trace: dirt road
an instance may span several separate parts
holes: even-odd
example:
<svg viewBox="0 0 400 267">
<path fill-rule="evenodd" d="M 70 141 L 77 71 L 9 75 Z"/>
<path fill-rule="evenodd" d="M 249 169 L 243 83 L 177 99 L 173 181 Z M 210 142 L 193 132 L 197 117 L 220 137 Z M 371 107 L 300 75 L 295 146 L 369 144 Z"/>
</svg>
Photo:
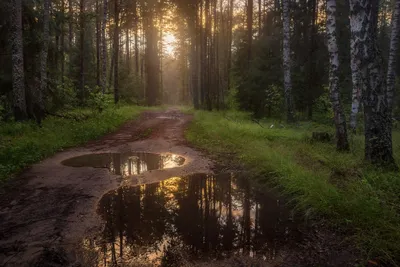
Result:
<svg viewBox="0 0 400 267">
<path fill-rule="evenodd" d="M 169 110 L 165 112 L 146 112 L 137 120 L 129 122 L 122 127 L 116 132 L 108 135 L 99 140 L 91 142 L 85 146 L 64 151 L 33 166 L 22 174 L 12 185 L 8 192 L 0 196 L 0 265 L 11 266 L 29 266 L 31 262 L 42 254 L 44 248 L 62 247 L 68 251 L 90 231 L 97 231 L 100 224 L 98 216 L 95 211 L 97 203 L 103 194 L 110 190 L 115 189 L 123 183 L 127 184 L 150 183 L 163 180 L 170 177 L 199 172 L 209 172 L 212 167 L 212 163 L 198 152 L 185 145 L 183 130 L 192 117 L 173 110 Z M 99 168 L 94 169 L 89 167 L 75 168 L 62 165 L 62 161 L 72 157 L 90 153 L 117 152 L 128 152 L 131 151 L 143 151 L 155 153 L 171 153 L 183 156 L 186 163 L 181 167 L 162 170 L 155 170 L 132 176 L 122 181 L 119 175 L 112 175 L 107 169 Z"/>
<path fill-rule="evenodd" d="M 76 252 L 85 237 L 100 232 L 104 223 L 96 211 L 99 201 L 109 192 L 111 202 L 116 200 L 120 191 L 112 191 L 122 186 L 152 184 L 174 177 L 182 177 L 198 173 L 210 173 L 213 169 L 213 162 L 199 152 L 187 145 L 184 136 L 185 128 L 191 120 L 191 115 L 184 114 L 175 109 L 164 111 L 144 112 L 138 120 L 130 121 L 117 131 L 84 146 L 63 151 L 33 166 L 20 175 L 0 197 L 0 266 L 82 266 L 77 262 Z M 234 201 L 237 219 L 232 221 L 237 225 L 237 231 L 254 239 L 255 244 L 270 254 L 274 262 L 262 262 L 253 266 L 347 266 L 355 258 L 343 247 L 341 238 L 332 233 L 302 225 L 297 226 L 295 231 L 289 232 L 287 225 L 293 225 L 288 212 L 282 212 L 279 200 L 263 194 L 252 200 Z M 96 157 L 92 167 L 79 167 L 80 161 L 71 167 L 62 164 L 65 160 L 93 153 L 104 155 L 105 153 L 124 154 L 138 151 L 179 156 L 184 158 L 184 163 L 180 162 L 180 166 L 170 165 L 169 168 L 158 169 L 149 165 L 140 171 L 140 163 L 128 168 L 129 175 L 124 175 L 111 164 L 104 168 L 92 168 L 102 164 L 101 158 Z M 258 241 L 250 232 L 258 233 L 257 222 L 251 226 L 251 220 L 262 218 L 257 210 L 261 207 L 265 207 L 263 212 L 265 229 L 262 234 L 274 244 L 282 247 L 280 254 L 263 242 Z M 218 184 L 233 194 L 229 199 L 245 196 L 238 186 L 220 181 L 216 178 L 209 179 L 200 175 L 198 179 L 205 179 L 207 185 L 211 183 Z M 234 257 L 217 263 L 199 263 L 199 266 L 250 266 L 243 261 L 244 257 L 240 256 L 240 260 Z M 243 225 L 241 220 L 247 216 L 253 219 L 247 219 L 249 235 L 240 230 Z M 220 217 L 213 225 L 226 226 L 225 217 Z M 191 195 L 190 191 L 185 191 L 188 201 L 193 197 L 197 198 L 198 192 Z M 301 234 L 301 239 L 293 244 L 293 233 Z M 215 205 L 217 190 L 213 195 L 205 193 Z M 219 202 L 220 215 L 227 212 L 222 202 Z M 286 224 L 282 223 L 282 213 L 285 213 Z M 165 201 L 175 201 L 168 194 Z M 172 229 L 176 231 L 175 222 L 170 222 Z M 221 193 L 221 198 L 226 199 L 226 191 Z M 187 233 L 189 238 L 193 237 L 190 228 Z M 158 210 L 149 215 L 157 217 Z M 242 183 L 242 187 L 248 191 L 247 185 Z M 189 217 L 183 213 L 179 218 Z M 197 208 L 197 199 L 192 204 Z M 243 207 L 239 205 L 247 205 L 247 212 Z M 192 205 L 187 211 L 193 212 Z M 200 195 L 205 190 L 200 188 Z M 197 224 L 196 218 L 192 223 Z"/>
</svg>

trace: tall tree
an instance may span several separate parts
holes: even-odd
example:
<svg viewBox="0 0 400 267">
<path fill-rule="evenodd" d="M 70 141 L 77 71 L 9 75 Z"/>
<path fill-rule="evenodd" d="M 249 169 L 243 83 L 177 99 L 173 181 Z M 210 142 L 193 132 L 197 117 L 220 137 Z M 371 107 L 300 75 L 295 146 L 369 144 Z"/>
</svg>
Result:
<svg viewBox="0 0 400 267">
<path fill-rule="evenodd" d="M 100 87 L 101 83 L 100 78 L 100 64 L 101 58 L 100 53 L 101 55 L 100 46 L 101 38 L 100 19 L 100 11 L 99 0 L 96 0 L 95 4 L 96 16 L 96 85 Z"/>
<path fill-rule="evenodd" d="M 387 80 L 387 94 L 388 108 L 390 113 L 392 113 L 393 107 L 394 98 L 395 84 L 396 62 L 398 49 L 399 45 L 400 20 L 400 1 L 397 0 L 395 4 L 395 9 L 392 16 L 391 35 L 389 53 L 388 63 Z"/>
<path fill-rule="evenodd" d="M 283 61 L 284 83 L 284 88 L 285 98 L 287 117 L 287 121 L 290 123 L 295 121 L 294 115 L 294 111 L 292 97 L 291 66 L 291 59 L 290 36 L 290 0 L 282 0 L 283 8 Z"/>
<path fill-rule="evenodd" d="M 65 26 L 65 0 L 61 0 L 61 12 L 62 16 L 61 29 L 61 68 L 61 82 L 62 86 L 64 85 L 65 67 Z"/>
<path fill-rule="evenodd" d="M 84 99 L 85 87 L 85 71 L 84 66 L 85 66 L 84 62 L 85 56 L 85 7 L 85 0 L 80 0 L 79 5 L 79 18 L 80 30 L 79 28 L 80 36 L 80 53 L 79 60 L 80 64 L 79 73 L 79 81 L 80 99 L 79 99 L 81 104 L 83 104 Z"/>
<path fill-rule="evenodd" d="M 42 111 L 44 111 L 44 101 L 43 96 L 47 90 L 47 62 L 48 54 L 49 36 L 50 4 L 50 0 L 44 0 L 43 13 L 43 26 L 42 41 L 40 65 L 40 77 L 41 79 L 40 84 L 40 88 L 36 94 L 36 102 L 34 106 L 38 109 L 35 113 L 36 119 L 40 119 Z"/>
<path fill-rule="evenodd" d="M 337 41 L 336 26 L 336 0 L 327 0 L 326 8 L 327 16 L 326 25 L 328 44 L 327 42 L 328 48 L 330 61 L 329 84 L 331 96 L 331 100 L 333 108 L 334 114 L 334 120 L 336 129 L 337 149 L 341 151 L 349 151 L 349 145 L 347 135 L 346 122 L 342 107 L 340 98 L 339 81 L 338 73 L 339 69 L 339 54 Z"/>
<path fill-rule="evenodd" d="M 27 114 L 25 93 L 25 89 L 24 82 L 25 84 L 24 65 L 23 49 L 22 26 L 22 5 L 21 0 L 12 0 L 10 7 L 11 9 L 11 35 L 12 57 L 12 75 L 13 97 L 13 110 L 14 116 L 16 120 L 22 120 L 27 119 Z"/>
<path fill-rule="evenodd" d="M 248 62 L 250 62 L 252 54 L 252 48 L 253 30 L 253 13 L 254 5 L 253 0 L 248 0 L 247 5 L 247 50 L 248 48 L 247 54 L 248 58 Z M 286 0 L 288 1 L 290 0 Z"/>
<path fill-rule="evenodd" d="M 354 41 L 352 44 L 352 57 L 354 57 L 357 67 L 361 74 L 363 93 L 363 98 L 365 129 L 365 160 L 377 165 L 386 165 L 395 166 L 393 155 L 392 142 L 392 128 L 391 113 L 388 107 L 387 94 L 386 90 L 387 88 L 383 70 L 383 61 L 378 48 L 377 41 L 377 28 L 375 24 L 377 20 L 378 13 L 373 7 L 373 0 L 350 0 L 350 10 L 351 32 Z"/>
<path fill-rule="evenodd" d="M 101 27 L 102 49 L 101 59 L 102 67 L 101 81 L 102 93 L 105 94 L 107 85 L 107 49 L 106 34 L 107 14 L 107 9 L 108 5 L 107 0 L 103 0 L 103 14 Z"/>
<path fill-rule="evenodd" d="M 119 102 L 119 75 L 118 77 L 119 71 L 119 47 L 120 49 L 119 42 L 120 37 L 119 22 L 119 1 L 121 0 L 114 0 L 115 3 L 114 8 L 115 16 L 114 41 L 114 102 L 117 103 Z"/>
</svg>

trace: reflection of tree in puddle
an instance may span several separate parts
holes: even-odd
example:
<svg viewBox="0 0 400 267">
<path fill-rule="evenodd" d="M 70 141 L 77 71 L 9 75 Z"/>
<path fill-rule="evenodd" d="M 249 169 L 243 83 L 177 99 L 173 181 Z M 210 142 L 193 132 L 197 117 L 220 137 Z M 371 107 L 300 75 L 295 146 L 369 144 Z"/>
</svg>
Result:
<svg viewBox="0 0 400 267">
<path fill-rule="evenodd" d="M 261 256 L 268 260 L 273 260 L 277 255 L 278 249 L 284 245 L 295 226 L 289 219 L 289 215 L 285 209 L 279 206 L 279 201 L 270 195 L 259 193 L 252 189 L 246 179 L 229 175 L 207 176 L 200 173 L 189 177 L 173 178 L 156 184 L 144 185 L 136 187 L 122 187 L 103 196 L 99 205 L 99 212 L 106 224 L 100 240 L 84 240 L 85 250 L 97 255 L 96 266 L 110 266 L 121 264 L 139 264 L 153 266 L 161 265 L 166 266 L 177 266 L 176 262 L 182 257 L 188 260 L 194 260 L 206 257 L 215 259 L 227 257 L 239 253 L 252 256 Z"/>
<path fill-rule="evenodd" d="M 149 170 L 172 168 L 183 165 L 185 159 L 175 154 L 164 154 L 140 153 L 104 153 L 100 154 L 91 154 L 75 157 L 61 162 L 65 165 L 75 167 L 85 167 L 104 168 L 108 168 L 112 173 L 123 176 L 127 176 L 139 174 Z"/>
</svg>

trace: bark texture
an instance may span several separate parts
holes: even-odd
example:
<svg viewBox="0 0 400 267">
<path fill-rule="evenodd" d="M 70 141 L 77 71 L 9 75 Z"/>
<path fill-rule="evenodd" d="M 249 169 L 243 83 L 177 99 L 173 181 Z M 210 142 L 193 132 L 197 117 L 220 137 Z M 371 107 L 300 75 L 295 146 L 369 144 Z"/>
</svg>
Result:
<svg viewBox="0 0 400 267">
<path fill-rule="evenodd" d="M 294 122 L 294 113 L 292 95 L 291 90 L 292 92 L 291 71 L 291 59 L 290 36 L 290 12 L 289 8 L 290 4 L 290 0 L 282 0 L 283 8 L 283 61 L 284 83 L 284 88 L 286 107 L 287 116 L 287 120 L 289 123 Z"/>
<path fill-rule="evenodd" d="M 391 112 L 389 111 L 386 90 L 387 88 L 383 70 L 383 60 L 377 45 L 376 20 L 377 13 L 373 6 L 374 0 L 350 0 L 350 14 L 352 38 L 354 38 L 351 51 L 357 67 L 360 71 L 363 91 L 363 99 L 365 127 L 365 160 L 377 165 L 386 165 L 395 166 L 392 147 L 392 129 Z"/>
<path fill-rule="evenodd" d="M 23 120 L 27 119 L 27 114 L 25 93 L 24 78 L 24 68 L 23 49 L 22 26 L 22 5 L 21 0 L 12 0 L 10 8 L 11 8 L 11 35 L 12 57 L 12 75 L 13 97 L 13 110 L 14 116 L 16 120 Z"/>
<path fill-rule="evenodd" d="M 119 73 L 119 23 L 119 0 L 115 0 L 114 10 L 115 12 L 115 18 L 114 47 L 114 102 L 117 103 L 119 102 L 119 83 L 118 85 L 119 79 L 118 75 Z"/>
<path fill-rule="evenodd" d="M 327 43 L 330 61 L 329 82 L 330 91 L 332 106 L 333 106 L 335 127 L 336 129 L 336 133 L 337 149 L 341 151 L 349 151 L 349 145 L 347 135 L 346 122 L 341 103 L 340 96 L 338 71 L 339 73 L 339 58 L 337 38 L 336 27 L 336 0 L 327 0 L 327 7 L 326 11 L 327 15 L 326 27 L 327 35 Z"/>
<path fill-rule="evenodd" d="M 396 0 L 395 9 L 392 16 L 392 23 L 391 34 L 389 54 L 388 64 L 387 81 L 387 94 L 388 108 L 390 113 L 392 113 L 393 107 L 395 87 L 395 83 L 396 61 L 399 44 L 400 19 L 400 0 Z"/>
<path fill-rule="evenodd" d="M 44 0 L 43 26 L 42 41 L 41 55 L 40 66 L 40 75 L 41 79 L 40 84 L 40 88 L 36 94 L 37 108 L 42 111 L 44 110 L 44 101 L 43 96 L 47 90 L 47 62 L 48 56 L 49 34 L 49 24 L 50 14 L 49 10 L 50 6 L 50 0 Z M 40 116 L 40 114 L 36 114 L 36 116 Z"/>
<path fill-rule="evenodd" d="M 101 83 L 102 93 L 105 94 L 107 85 L 107 51 L 106 34 L 107 14 L 107 9 L 108 3 L 107 5 L 107 0 L 103 0 L 103 15 L 101 27 L 102 48 L 101 59 L 102 66 Z"/>
</svg>

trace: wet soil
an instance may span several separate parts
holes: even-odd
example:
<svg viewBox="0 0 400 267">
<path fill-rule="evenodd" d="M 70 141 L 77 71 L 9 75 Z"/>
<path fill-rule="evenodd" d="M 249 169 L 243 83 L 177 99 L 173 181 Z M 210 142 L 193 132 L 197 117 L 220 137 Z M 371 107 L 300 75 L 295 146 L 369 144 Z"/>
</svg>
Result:
<svg viewBox="0 0 400 267">
<path fill-rule="evenodd" d="M 297 217 L 279 196 L 251 183 L 245 174 L 228 172 L 225 167 L 216 169 L 213 160 L 186 144 L 183 133 L 192 117 L 173 109 L 165 111 L 143 113 L 139 119 L 127 123 L 117 131 L 81 147 L 63 151 L 33 166 L 8 185 L 6 191 L 0 195 L 0 266 L 116 266 L 246 266 L 353 266 L 356 262 L 354 251 L 343 241 L 343 237 L 325 229 L 322 224 L 312 225 Z"/>
</svg>

